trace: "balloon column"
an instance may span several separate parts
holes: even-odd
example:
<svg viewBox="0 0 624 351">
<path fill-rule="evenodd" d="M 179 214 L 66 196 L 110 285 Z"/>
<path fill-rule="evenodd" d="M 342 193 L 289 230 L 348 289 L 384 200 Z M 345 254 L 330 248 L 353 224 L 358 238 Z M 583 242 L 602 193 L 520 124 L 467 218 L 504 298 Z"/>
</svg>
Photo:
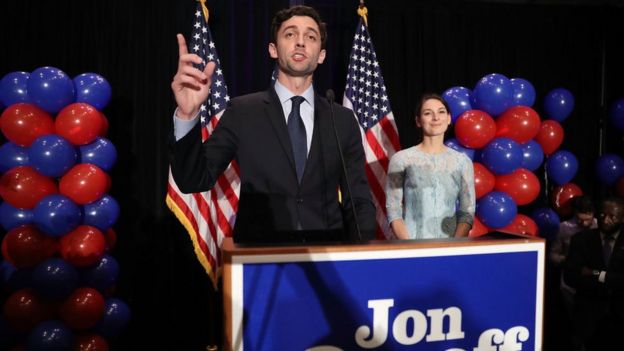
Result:
<svg viewBox="0 0 624 351">
<path fill-rule="evenodd" d="M 120 213 L 118 202 L 108 194 L 111 182 L 108 172 L 116 162 L 117 152 L 112 142 L 105 138 L 109 123 L 101 111 L 108 103 L 111 96 L 110 84 L 101 76 L 94 73 L 83 73 L 72 80 L 65 72 L 53 67 L 41 67 L 32 72 L 11 72 L 0 80 L 0 106 L 6 106 L 0 117 L 0 129 L 7 141 L 0 147 L 0 197 L 0 224 L 3 228 L 1 276 L 3 291 L 9 297 L 3 302 L 0 320 L 1 348 L 40 350 L 57 349 L 108 350 L 108 339 L 116 337 L 129 321 L 130 313 L 126 303 L 112 296 L 120 267 L 111 253 L 116 237 L 113 227 Z"/>
<path fill-rule="evenodd" d="M 470 236 L 481 236 L 493 230 L 505 232 L 547 237 L 553 234 L 551 227 L 559 225 L 559 215 L 570 215 L 569 199 L 582 193 L 581 189 L 571 182 L 578 169 L 578 161 L 571 152 L 559 149 L 565 134 L 560 123 L 568 117 L 574 106 L 573 96 L 568 90 L 561 88 L 555 89 L 547 94 L 544 101 L 545 120 L 533 108 L 536 93 L 532 83 L 522 78 L 510 79 L 501 74 L 491 73 L 479 80 L 473 90 L 463 87 L 451 87 L 442 94 L 449 105 L 454 124 L 455 137 L 444 142 L 447 146 L 464 153 L 473 160 L 477 204 L 475 224 L 470 232 Z M 518 212 L 518 207 L 533 203 L 540 196 L 541 187 L 539 179 L 534 172 L 542 166 L 546 157 L 544 168 L 549 179 L 556 185 L 550 202 L 555 211 L 548 208 L 540 208 L 529 216 Z"/>
<path fill-rule="evenodd" d="M 621 154 L 608 153 L 599 157 L 595 166 L 596 174 L 600 182 L 610 188 L 614 188 L 615 194 L 621 197 L 624 197 L 624 160 Z M 620 136 L 624 131 L 624 98 L 619 98 L 611 103 L 608 112 L 608 118 L 611 125 L 615 127 L 615 131 L 620 132 Z"/>
</svg>

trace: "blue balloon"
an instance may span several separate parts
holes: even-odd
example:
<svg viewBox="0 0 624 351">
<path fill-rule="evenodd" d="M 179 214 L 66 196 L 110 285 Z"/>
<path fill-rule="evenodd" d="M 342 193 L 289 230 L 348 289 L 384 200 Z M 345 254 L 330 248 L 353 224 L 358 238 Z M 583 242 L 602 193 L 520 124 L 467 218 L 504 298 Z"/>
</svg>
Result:
<svg viewBox="0 0 624 351">
<path fill-rule="evenodd" d="M 500 175 L 512 173 L 521 166 L 523 158 L 522 148 L 521 148 L 520 144 L 509 138 L 504 137 L 500 137 L 494 139 L 481 150 L 481 162 L 492 172 L 496 175 Z"/>
<path fill-rule="evenodd" d="M 48 134 L 40 137 L 33 141 L 29 149 L 28 153 L 30 164 L 40 173 L 46 176 L 54 178 L 60 177 L 66 173 L 71 167 L 75 165 L 78 157 L 76 149 L 71 143 L 61 136 L 54 134 Z"/>
<path fill-rule="evenodd" d="M 53 194 L 45 197 L 37 203 L 33 210 L 35 224 L 40 230 L 49 235 L 54 237 L 58 237 L 62 236 L 76 228 L 81 223 L 82 217 L 81 208 L 69 198 L 60 194 Z"/>
<path fill-rule="evenodd" d="M 473 160 L 475 155 L 475 150 L 473 149 L 464 147 L 456 138 L 450 138 L 443 143 L 448 147 L 457 151 L 463 153 L 468 156 L 471 160 Z"/>
<path fill-rule="evenodd" d="M 113 256 L 106 254 L 95 264 L 82 270 L 81 274 L 82 278 L 82 285 L 93 287 L 102 293 L 105 294 L 107 290 L 115 284 L 119 275 L 119 265 L 117 261 Z"/>
<path fill-rule="evenodd" d="M 75 101 L 75 91 L 74 84 L 70 77 L 60 69 L 53 67 L 41 67 L 32 72 L 28 81 L 27 90 L 32 102 L 48 113 L 55 114 L 63 108 Z"/>
<path fill-rule="evenodd" d="M 95 332 L 107 338 L 113 338 L 119 335 L 127 325 L 130 319 L 130 310 L 127 304 L 121 300 L 116 298 L 108 298 L 105 303 L 104 314 L 102 318 L 94 328 Z"/>
<path fill-rule="evenodd" d="M 547 118 L 555 120 L 561 122 L 567 118 L 568 118 L 574 107 L 574 98 L 571 92 L 564 88 L 557 88 L 550 91 L 546 96 L 544 100 L 544 107 Z"/>
<path fill-rule="evenodd" d="M 10 293 L 24 288 L 28 288 L 32 287 L 32 269 L 24 268 L 16 269 L 12 264 L 5 260 L 0 264 L 0 278 L 2 279 L 3 287 L 4 287 L 3 291 L 6 291 Z"/>
<path fill-rule="evenodd" d="M 559 230 L 560 226 L 560 221 L 559 217 L 554 210 L 544 207 L 542 208 L 538 208 L 532 213 L 531 217 L 535 222 L 539 230 L 539 235 L 544 238 L 550 240 L 554 239 Z"/>
<path fill-rule="evenodd" d="M 545 168 L 549 178 L 553 180 L 556 184 L 560 186 L 569 182 L 574 178 L 578 170 L 578 161 L 574 154 L 565 150 L 559 150 L 553 154 L 547 159 Z"/>
<path fill-rule="evenodd" d="M 13 206 L 6 202 L 3 202 L 0 206 L 0 225 L 7 231 L 20 226 L 29 224 L 33 223 L 34 217 L 32 210 L 13 207 Z"/>
<path fill-rule="evenodd" d="M 443 99 L 446 101 L 449 106 L 451 115 L 452 123 L 454 123 L 460 115 L 464 112 L 472 109 L 471 98 L 472 100 L 472 91 L 464 87 L 458 86 L 447 89 L 442 95 Z"/>
<path fill-rule="evenodd" d="M 106 194 L 99 199 L 91 203 L 84 205 L 84 215 L 83 224 L 93 226 L 99 229 L 104 233 L 115 224 L 119 216 L 120 208 L 116 200 L 111 195 Z"/>
<path fill-rule="evenodd" d="M 30 75 L 28 72 L 17 71 L 6 74 L 0 81 L 0 102 L 7 107 L 20 102 L 27 103 L 31 102 L 28 95 L 27 85 Z"/>
<path fill-rule="evenodd" d="M 536 92 L 534 86 L 528 81 L 524 79 L 520 78 L 513 78 L 510 80 L 513 90 L 513 106 L 520 105 L 532 107 L 535 101 L 536 96 Z"/>
<path fill-rule="evenodd" d="M 20 146 L 11 142 L 5 142 L 0 148 L 0 173 L 3 173 L 15 167 L 20 166 L 25 166 L 29 165 L 28 148 Z"/>
<path fill-rule="evenodd" d="M 473 105 L 473 108 L 485 111 L 492 116 L 498 116 L 512 106 L 513 100 L 513 88 L 510 80 L 502 74 L 492 73 L 484 77 L 478 82 L 473 90 L 473 94 L 476 105 Z"/>
<path fill-rule="evenodd" d="M 64 351 L 73 350 L 74 336 L 70 328 L 66 324 L 59 320 L 47 320 L 37 325 L 30 333 L 28 337 L 28 351 Z"/>
<path fill-rule="evenodd" d="M 483 224 L 490 228 L 496 229 L 504 227 L 510 224 L 517 214 L 517 206 L 511 197 L 511 196 L 504 192 L 492 191 L 485 195 L 477 201 L 476 214 Z"/>
<path fill-rule="evenodd" d="M 608 115 L 611 122 L 619 131 L 624 131 L 624 98 L 620 98 L 611 104 Z"/>
<path fill-rule="evenodd" d="M 75 77 L 73 81 L 76 89 L 76 102 L 82 102 L 87 103 L 94 107 L 100 111 L 106 107 L 110 100 L 112 92 L 111 86 L 105 78 L 95 73 L 84 73 Z"/>
<path fill-rule="evenodd" d="M 529 170 L 534 171 L 538 169 L 541 165 L 544 159 L 544 153 L 542 148 L 540 144 L 534 140 L 531 140 L 521 145 L 523 156 L 521 167 Z"/>
<path fill-rule="evenodd" d="M 51 299 L 62 299 L 68 296 L 77 286 L 79 275 L 73 265 L 58 257 L 52 257 L 42 262 L 33 269 L 32 278 L 33 287 L 40 296 Z"/>
<path fill-rule="evenodd" d="M 599 157 L 596 163 L 596 173 L 599 180 L 603 183 L 608 185 L 612 185 L 616 183 L 624 174 L 624 160 L 619 156 L 615 154 L 606 154 L 600 157 Z"/>
<path fill-rule="evenodd" d="M 108 139 L 101 137 L 97 137 L 92 143 L 85 145 L 79 147 L 79 163 L 90 163 L 99 167 L 105 171 L 109 171 L 115 163 L 117 158 L 117 151 L 113 143 Z"/>
</svg>

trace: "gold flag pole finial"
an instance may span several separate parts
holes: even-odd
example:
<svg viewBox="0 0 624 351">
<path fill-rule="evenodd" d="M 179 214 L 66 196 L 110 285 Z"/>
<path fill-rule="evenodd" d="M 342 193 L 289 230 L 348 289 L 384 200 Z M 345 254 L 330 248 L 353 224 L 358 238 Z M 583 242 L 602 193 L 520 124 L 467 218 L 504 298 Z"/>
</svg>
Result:
<svg viewBox="0 0 624 351">
<path fill-rule="evenodd" d="M 357 11 L 358 15 L 362 17 L 363 20 L 365 25 L 367 26 L 367 19 L 368 11 L 364 4 L 364 0 L 360 0 L 360 4 Z"/>
<path fill-rule="evenodd" d="M 202 10 L 204 17 L 206 23 L 208 23 L 209 16 L 209 12 L 207 7 L 206 4 L 206 0 L 198 0 L 201 4 Z"/>
</svg>

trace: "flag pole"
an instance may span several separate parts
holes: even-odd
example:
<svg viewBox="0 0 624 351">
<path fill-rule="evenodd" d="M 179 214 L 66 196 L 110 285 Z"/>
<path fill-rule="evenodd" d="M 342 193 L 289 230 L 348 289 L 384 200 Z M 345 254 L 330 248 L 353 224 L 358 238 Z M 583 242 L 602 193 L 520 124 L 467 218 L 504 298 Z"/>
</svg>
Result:
<svg viewBox="0 0 624 351">
<path fill-rule="evenodd" d="M 368 10 L 367 9 L 364 3 L 364 0 L 360 0 L 360 4 L 357 11 L 358 15 L 362 18 L 366 27 L 368 26 L 367 21 Z"/>
<path fill-rule="evenodd" d="M 216 312 L 216 305 L 215 300 L 218 299 L 218 294 L 216 290 L 213 285 L 213 292 L 208 300 L 209 315 L 213 318 L 209 318 L 213 323 L 219 319 Z M 206 346 L 206 351 L 218 351 L 218 347 L 215 343 L 215 330 L 214 326 L 211 328 L 209 328 L 208 336 L 209 342 L 209 346 Z M 208 25 L 209 15 L 209 11 L 206 5 L 206 0 L 199 0 L 202 10 L 204 22 Z"/>
</svg>

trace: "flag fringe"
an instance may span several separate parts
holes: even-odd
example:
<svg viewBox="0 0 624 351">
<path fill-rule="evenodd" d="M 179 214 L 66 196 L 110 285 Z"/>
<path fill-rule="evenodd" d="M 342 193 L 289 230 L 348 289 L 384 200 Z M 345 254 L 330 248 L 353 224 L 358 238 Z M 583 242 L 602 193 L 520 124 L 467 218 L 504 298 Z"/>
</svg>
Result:
<svg viewBox="0 0 624 351">
<path fill-rule="evenodd" d="M 184 227 L 186 230 L 193 244 L 194 251 L 198 260 L 203 267 L 210 278 L 215 290 L 218 290 L 218 278 L 220 275 L 220 268 L 215 272 L 209 263 L 197 240 L 198 233 L 196 233 L 188 218 L 184 215 L 182 210 L 178 206 L 168 193 L 166 197 L 166 202 L 169 208 Z"/>
</svg>

